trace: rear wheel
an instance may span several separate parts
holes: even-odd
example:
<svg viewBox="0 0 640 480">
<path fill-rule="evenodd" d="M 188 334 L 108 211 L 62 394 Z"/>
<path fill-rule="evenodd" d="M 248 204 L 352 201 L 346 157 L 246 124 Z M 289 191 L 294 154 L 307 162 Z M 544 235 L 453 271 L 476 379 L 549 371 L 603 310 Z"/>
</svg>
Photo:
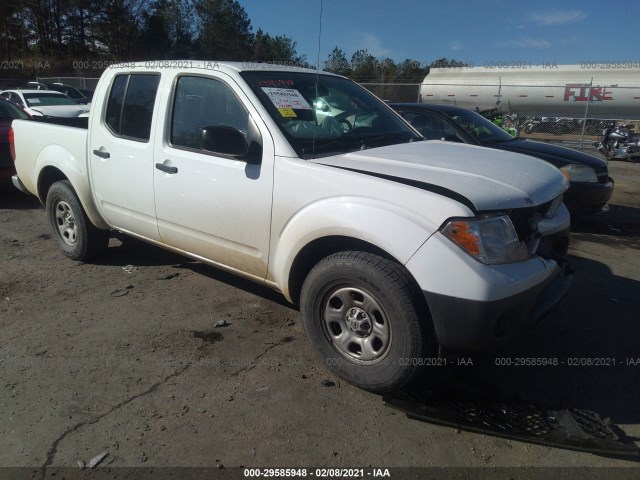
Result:
<svg viewBox="0 0 640 480">
<path fill-rule="evenodd" d="M 46 209 L 48 219 L 59 247 L 66 256 L 74 260 L 86 260 L 104 251 L 107 247 L 109 239 L 109 232 L 95 227 L 88 218 L 70 182 L 65 180 L 53 184 L 49 189 L 46 200 Z"/>
<path fill-rule="evenodd" d="M 301 296 L 301 308 L 305 330 L 317 352 L 333 372 L 354 385 L 378 393 L 384 393 L 404 386 L 417 376 L 426 356 L 434 356 L 436 352 L 433 330 L 420 292 L 404 267 L 390 260 L 366 252 L 349 251 L 338 253 L 325 258 L 312 269 L 304 283 Z"/>
</svg>

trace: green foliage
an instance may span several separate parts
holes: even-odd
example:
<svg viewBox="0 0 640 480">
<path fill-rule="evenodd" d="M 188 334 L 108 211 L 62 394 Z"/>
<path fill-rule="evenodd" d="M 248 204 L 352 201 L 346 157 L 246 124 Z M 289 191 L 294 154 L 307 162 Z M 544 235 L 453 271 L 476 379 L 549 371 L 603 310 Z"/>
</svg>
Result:
<svg viewBox="0 0 640 480">
<path fill-rule="evenodd" d="M 468 66 L 466 63 L 454 60 L 454 59 L 449 60 L 449 59 L 443 57 L 434 61 L 430 64 L 430 68 L 444 68 L 463 67 Z"/>
<path fill-rule="evenodd" d="M 252 60 L 258 62 L 268 62 L 281 63 L 290 65 L 307 66 L 306 56 L 298 54 L 296 50 L 297 43 L 290 38 L 282 35 L 273 37 L 259 29 L 254 38 Z"/>
<path fill-rule="evenodd" d="M 351 78 L 356 81 L 364 83 L 421 83 L 431 68 L 459 67 L 468 65 L 453 59 L 449 60 L 445 58 L 438 59 L 427 66 L 422 66 L 420 62 L 412 59 L 406 59 L 396 64 L 391 58 L 377 59 L 365 49 L 360 49 L 354 52 L 349 62 L 343 50 L 336 46 L 328 56 L 324 64 L 324 70 Z"/>
<path fill-rule="evenodd" d="M 325 62 L 324 66 L 324 70 L 340 75 L 346 76 L 350 76 L 352 72 L 351 65 L 347 58 L 345 54 L 340 48 L 336 46 L 331 53 L 328 58 Z"/>
<path fill-rule="evenodd" d="M 157 0 L 151 4 L 150 9 L 144 13 L 143 25 L 140 37 L 139 51 L 137 56 L 141 58 L 168 59 L 178 59 L 191 58 L 194 50 L 193 32 L 191 26 L 194 21 L 194 10 L 189 0 Z"/>
<path fill-rule="evenodd" d="M 308 66 L 306 56 L 298 53 L 296 40 L 283 35 L 273 36 L 259 28 L 255 33 L 247 13 L 238 0 L 1 0 L 2 20 L 0 24 L 0 58 L 4 60 L 35 60 L 52 65 L 48 73 L 70 73 L 72 66 L 83 59 L 98 62 L 102 60 L 117 61 L 164 59 L 193 59 L 271 62 L 292 65 Z M 336 45 L 324 63 L 325 70 L 346 76 L 360 82 L 379 83 L 420 83 L 431 68 L 465 66 L 462 62 L 441 57 L 425 67 L 411 58 L 398 63 L 389 58 L 376 58 L 365 49 L 356 50 L 349 60 L 344 51 Z"/>
<path fill-rule="evenodd" d="M 202 58 L 225 60 L 251 60 L 254 37 L 249 17 L 243 7 L 235 0 L 193 0 L 197 21 L 197 33 L 196 44 L 198 48 L 198 55 Z"/>
<path fill-rule="evenodd" d="M 48 73 L 70 73 L 73 64 L 83 60 L 99 61 L 104 60 L 117 61 L 161 59 L 251 60 L 306 65 L 306 57 L 297 53 L 297 43 L 285 35 L 272 36 L 259 30 L 257 34 L 253 34 L 251 22 L 245 10 L 237 0 L 1 0 L 2 22 L 0 26 L 0 58 L 4 60 L 32 60 L 45 61 L 52 66 Z"/>
</svg>

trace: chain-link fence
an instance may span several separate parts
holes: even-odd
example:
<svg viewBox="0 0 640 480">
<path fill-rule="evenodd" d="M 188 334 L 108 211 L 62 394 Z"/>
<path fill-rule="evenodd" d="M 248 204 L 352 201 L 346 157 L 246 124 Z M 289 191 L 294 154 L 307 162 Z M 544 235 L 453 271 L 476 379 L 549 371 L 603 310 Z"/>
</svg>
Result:
<svg viewBox="0 0 640 480">
<path fill-rule="evenodd" d="M 383 100 L 394 102 L 419 102 L 420 84 L 409 84 L 387 83 L 361 83 L 361 85 Z"/>
<path fill-rule="evenodd" d="M 438 83 L 416 84 L 381 83 L 362 83 L 362 85 L 383 100 L 394 102 L 421 102 L 453 105 L 481 112 L 496 109 L 500 113 L 503 126 L 515 128 L 519 135 L 538 140 L 564 144 L 570 147 L 582 149 L 594 149 L 594 142 L 598 141 L 604 128 L 613 122 L 635 125 L 635 130 L 640 132 L 640 79 L 637 85 L 604 84 L 591 78 L 566 83 L 541 81 L 535 84 L 519 85 L 499 83 Z"/>
<path fill-rule="evenodd" d="M 420 96 L 421 102 L 454 105 L 481 112 L 495 109 L 502 114 L 503 126 L 515 128 L 521 136 L 539 140 L 562 143 L 575 148 L 594 148 L 594 144 L 600 137 L 604 128 L 613 122 L 631 124 L 640 127 L 640 80 L 638 86 L 596 83 L 593 78 L 586 78 L 585 81 L 564 83 L 541 82 L 527 85 L 472 83 L 426 83 L 422 85 Z"/>
<path fill-rule="evenodd" d="M 45 83 L 61 83 L 72 86 L 79 89 L 92 91 L 96 88 L 99 78 L 75 77 L 37 77 L 37 81 Z"/>
</svg>

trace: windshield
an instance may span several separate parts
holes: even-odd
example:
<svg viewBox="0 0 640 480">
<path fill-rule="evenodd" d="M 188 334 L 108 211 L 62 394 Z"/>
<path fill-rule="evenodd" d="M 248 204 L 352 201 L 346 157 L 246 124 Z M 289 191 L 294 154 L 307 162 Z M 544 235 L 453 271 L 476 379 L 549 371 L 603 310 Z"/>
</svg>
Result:
<svg viewBox="0 0 640 480">
<path fill-rule="evenodd" d="M 340 77 L 310 73 L 288 72 L 248 71 L 241 74 L 302 159 L 419 140 L 422 138 L 414 132 L 384 104 L 366 90 L 355 83 Z"/>
<path fill-rule="evenodd" d="M 75 88 L 70 86 L 52 84 L 48 86 L 50 90 L 54 90 L 63 93 L 69 97 L 73 99 L 84 99 L 85 97 L 80 91 Z"/>
<path fill-rule="evenodd" d="M 29 107 L 71 105 L 77 105 L 74 101 L 62 94 L 53 94 L 50 92 L 43 92 L 41 93 L 24 93 L 23 95 L 27 104 Z"/>
<path fill-rule="evenodd" d="M 448 113 L 449 117 L 474 137 L 482 143 L 492 143 L 508 141 L 514 139 L 514 137 L 487 119 L 472 111 L 464 111 L 453 113 Z"/>
<path fill-rule="evenodd" d="M 0 120 L 26 119 L 31 118 L 19 108 L 10 102 L 4 100 L 0 100 Z"/>
</svg>

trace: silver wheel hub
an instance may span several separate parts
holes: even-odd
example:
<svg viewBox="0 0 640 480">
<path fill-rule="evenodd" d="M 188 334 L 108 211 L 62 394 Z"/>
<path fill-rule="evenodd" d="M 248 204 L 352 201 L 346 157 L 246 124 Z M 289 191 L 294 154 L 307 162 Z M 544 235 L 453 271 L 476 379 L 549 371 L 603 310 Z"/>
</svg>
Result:
<svg viewBox="0 0 640 480">
<path fill-rule="evenodd" d="M 346 323 L 348 327 L 352 332 L 361 337 L 365 337 L 371 334 L 372 330 L 371 322 L 366 312 L 362 308 L 354 307 L 348 310 L 346 316 Z"/>
<path fill-rule="evenodd" d="M 346 358 L 367 363 L 374 363 L 381 360 L 387 353 L 391 344 L 391 331 L 388 316 L 376 298 L 365 290 L 355 287 L 348 286 L 335 288 L 325 297 L 324 312 L 324 326 L 325 333 L 336 351 Z"/>
<path fill-rule="evenodd" d="M 73 246 L 77 240 L 77 228 L 72 210 L 68 203 L 60 200 L 55 207 L 55 219 L 59 234 L 64 242 L 68 245 Z"/>
</svg>

